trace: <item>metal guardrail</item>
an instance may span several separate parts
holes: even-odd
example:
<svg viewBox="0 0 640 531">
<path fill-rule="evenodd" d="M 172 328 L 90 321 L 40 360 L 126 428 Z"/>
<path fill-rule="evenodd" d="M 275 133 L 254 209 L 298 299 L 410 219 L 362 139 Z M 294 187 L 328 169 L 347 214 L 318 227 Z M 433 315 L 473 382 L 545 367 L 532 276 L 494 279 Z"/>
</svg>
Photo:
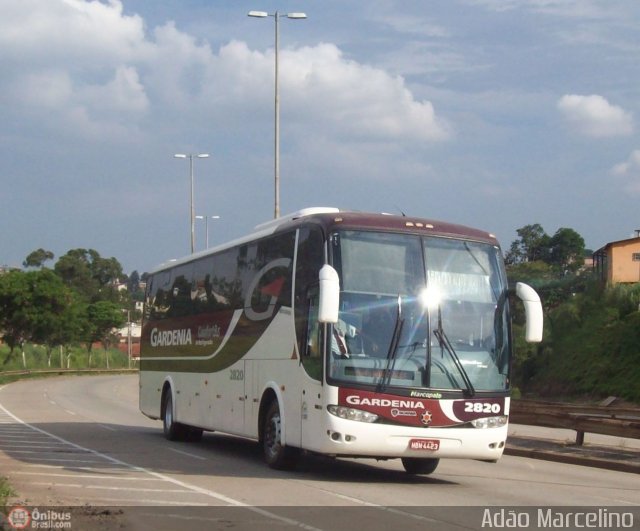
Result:
<svg viewBox="0 0 640 531">
<path fill-rule="evenodd" d="M 560 403 L 524 400 L 513 400 L 510 409 L 510 422 L 521 424 L 576 430 L 576 444 L 581 446 L 584 442 L 584 433 L 592 433 L 627 438 L 640 439 L 640 408 L 620 407 L 609 405 L 576 405 Z"/>
</svg>

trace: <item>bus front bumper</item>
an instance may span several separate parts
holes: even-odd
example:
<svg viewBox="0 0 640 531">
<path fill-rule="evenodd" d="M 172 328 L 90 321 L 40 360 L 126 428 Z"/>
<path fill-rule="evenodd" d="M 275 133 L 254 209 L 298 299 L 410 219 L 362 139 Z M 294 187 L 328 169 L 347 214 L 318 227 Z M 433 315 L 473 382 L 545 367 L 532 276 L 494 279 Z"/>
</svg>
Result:
<svg viewBox="0 0 640 531">
<path fill-rule="evenodd" d="M 339 456 L 377 457 L 386 458 L 412 457 L 435 458 L 461 458 L 493 461 L 502 457 L 507 437 L 507 426 L 483 429 L 468 427 L 440 428 L 417 428 L 402 426 L 366 423 L 335 418 L 331 418 L 327 423 L 327 428 L 318 449 L 322 453 Z"/>
</svg>

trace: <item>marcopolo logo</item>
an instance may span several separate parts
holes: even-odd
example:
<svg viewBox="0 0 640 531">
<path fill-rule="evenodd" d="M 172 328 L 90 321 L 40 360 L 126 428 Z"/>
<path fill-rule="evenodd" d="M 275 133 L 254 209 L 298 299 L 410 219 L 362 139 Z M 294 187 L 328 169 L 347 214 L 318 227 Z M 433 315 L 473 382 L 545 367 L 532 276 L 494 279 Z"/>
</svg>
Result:
<svg viewBox="0 0 640 531">
<path fill-rule="evenodd" d="M 192 345 L 192 338 L 191 329 L 187 328 L 186 329 L 166 330 L 163 331 L 156 328 L 152 328 L 150 336 L 150 342 L 152 347 L 177 346 L 188 345 Z"/>
</svg>

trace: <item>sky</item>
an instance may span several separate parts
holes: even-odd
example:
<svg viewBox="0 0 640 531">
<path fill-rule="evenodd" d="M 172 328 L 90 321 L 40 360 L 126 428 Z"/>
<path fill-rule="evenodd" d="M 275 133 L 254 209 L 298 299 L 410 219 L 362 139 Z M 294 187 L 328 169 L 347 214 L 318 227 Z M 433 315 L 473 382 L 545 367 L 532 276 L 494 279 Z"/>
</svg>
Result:
<svg viewBox="0 0 640 531">
<path fill-rule="evenodd" d="M 127 273 L 149 271 L 161 262 L 190 253 L 190 184 L 188 160 L 174 158 L 175 153 L 208 153 L 211 157 L 194 160 L 195 212 L 202 216 L 220 216 L 209 221 L 210 243 L 216 245 L 250 233 L 256 225 L 274 217 L 274 18 L 248 18 L 249 10 L 307 13 L 306 20 L 279 19 L 280 138 L 281 212 L 285 214 L 316 205 L 364 211 L 398 213 L 464 224 L 495 233 L 506 251 L 522 226 L 539 222 L 550 236 L 563 226 L 577 230 L 591 250 L 632 235 L 640 226 L 640 3 L 636 0 L 269 0 L 0 0 L 0 264 L 19 267 L 30 252 L 42 247 L 59 257 L 74 248 L 89 248 L 118 259 Z M 196 250 L 206 246 L 204 221 L 196 220 Z"/>
</svg>

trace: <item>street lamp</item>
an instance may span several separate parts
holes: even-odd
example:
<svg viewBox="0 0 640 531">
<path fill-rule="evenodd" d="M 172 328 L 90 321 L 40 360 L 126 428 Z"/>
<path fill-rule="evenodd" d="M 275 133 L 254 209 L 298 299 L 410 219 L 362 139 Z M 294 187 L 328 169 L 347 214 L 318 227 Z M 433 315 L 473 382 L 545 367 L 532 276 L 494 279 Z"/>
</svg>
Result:
<svg viewBox="0 0 640 531">
<path fill-rule="evenodd" d="M 194 217 L 195 219 L 194 200 L 194 182 L 193 159 L 194 157 L 199 158 L 208 158 L 210 154 L 183 154 L 179 153 L 174 155 L 175 158 L 189 159 L 190 173 L 190 223 L 191 253 L 194 254 L 195 244 L 195 224 Z"/>
<path fill-rule="evenodd" d="M 206 216 L 198 215 L 197 214 L 196 219 L 204 219 L 205 221 L 206 233 L 206 249 L 210 248 L 209 247 L 209 234 L 208 223 L 208 219 L 220 219 L 220 216 L 216 215 L 212 216 Z"/>
<path fill-rule="evenodd" d="M 281 14 L 277 11 L 274 13 L 269 13 L 262 11 L 250 11 L 247 16 L 261 18 L 274 17 L 275 23 L 275 112 L 274 157 L 274 175 L 275 197 L 274 218 L 280 217 L 280 163 L 279 159 L 280 143 L 279 96 L 279 18 L 298 19 L 307 19 L 306 13 L 297 12 Z"/>
</svg>

